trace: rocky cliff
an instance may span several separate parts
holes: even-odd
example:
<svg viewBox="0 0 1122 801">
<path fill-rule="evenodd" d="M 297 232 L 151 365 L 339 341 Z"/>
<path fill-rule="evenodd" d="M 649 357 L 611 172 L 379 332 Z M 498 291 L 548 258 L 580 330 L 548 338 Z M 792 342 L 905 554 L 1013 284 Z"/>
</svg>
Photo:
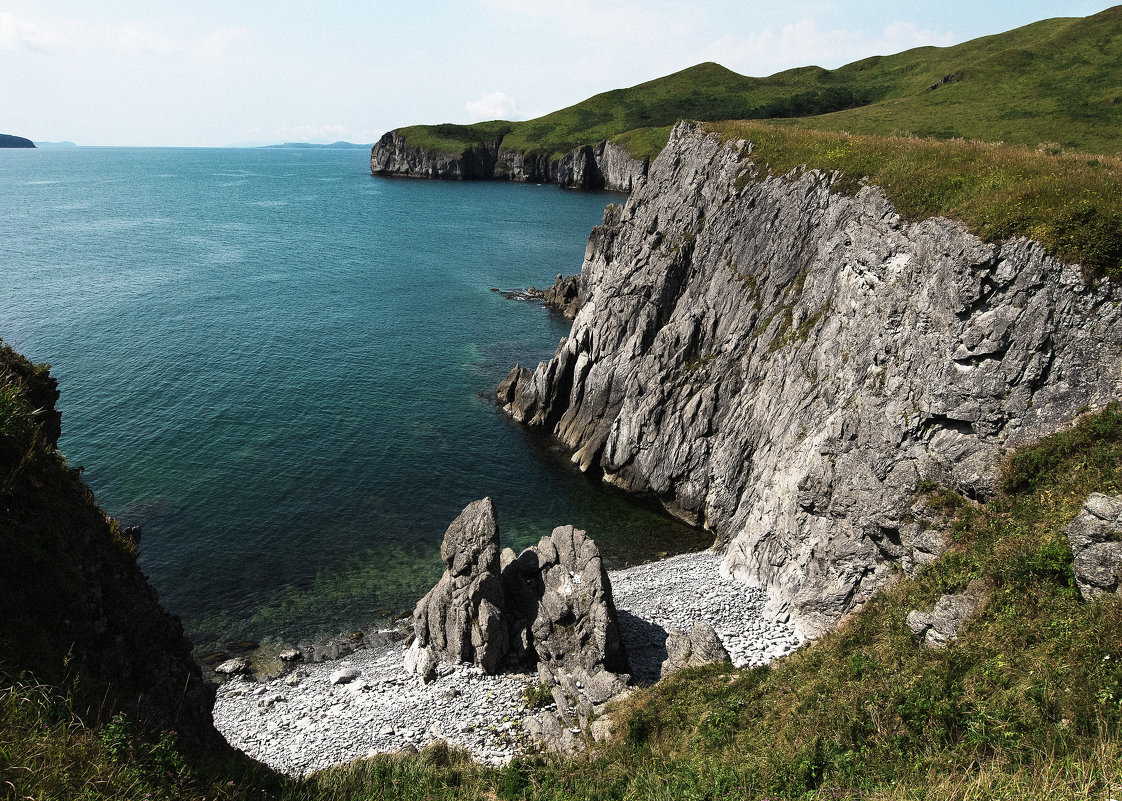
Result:
<svg viewBox="0 0 1122 801">
<path fill-rule="evenodd" d="M 724 141 L 694 125 L 681 124 L 623 208 L 611 206 L 590 239 L 582 272 L 586 301 L 554 357 L 531 371 L 516 367 L 499 388 L 499 403 L 515 420 L 548 430 L 571 449 L 573 461 L 623 489 L 655 495 L 677 517 L 715 532 L 724 570 L 770 592 L 770 612 L 789 616 L 802 635 L 819 635 L 899 573 L 931 559 L 942 547 L 918 521 L 923 508 L 913 506 L 919 481 L 936 480 L 978 497 L 992 492 L 1005 449 L 1044 435 L 1122 395 L 1122 290 L 1109 283 L 1087 287 L 1078 267 L 1059 263 L 1028 239 L 988 245 L 948 218 L 905 224 L 875 186 L 844 194 L 838 177 L 809 170 L 771 177 L 752 164 L 750 142 Z"/>
<path fill-rule="evenodd" d="M 373 147 L 371 153 L 371 170 L 373 175 L 417 177 L 459 180 L 508 180 L 524 182 L 554 183 L 567 188 L 629 191 L 645 176 L 648 165 L 646 161 L 633 158 L 622 148 L 609 141 L 579 147 L 559 157 L 529 153 L 503 147 L 501 138 L 484 141 L 456 152 L 432 150 L 410 144 L 400 131 L 389 131 Z"/>
<path fill-rule="evenodd" d="M 0 674 L 29 671 L 40 681 L 67 688 L 77 711 L 92 720 L 108 720 L 117 709 L 157 729 L 175 730 L 185 745 L 222 745 L 211 721 L 214 689 L 204 682 L 178 620 L 165 612 L 134 559 L 140 531 L 123 528 L 103 513 L 75 470 L 70 470 L 56 449 L 62 421 L 54 405 L 60 393 L 45 365 L 34 365 L 0 343 L 0 555 Z"/>
</svg>

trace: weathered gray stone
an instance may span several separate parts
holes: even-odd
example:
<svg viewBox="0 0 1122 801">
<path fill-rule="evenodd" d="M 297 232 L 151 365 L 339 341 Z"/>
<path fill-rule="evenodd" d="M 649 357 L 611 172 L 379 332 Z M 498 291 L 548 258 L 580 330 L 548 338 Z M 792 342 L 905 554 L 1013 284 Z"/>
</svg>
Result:
<svg viewBox="0 0 1122 801">
<path fill-rule="evenodd" d="M 1086 499 L 1080 512 L 1069 525 L 1064 528 L 1073 552 L 1073 568 L 1077 585 L 1083 597 L 1088 601 L 1103 593 L 1117 593 L 1122 591 L 1122 497 L 1093 493 Z"/>
<path fill-rule="evenodd" d="M 347 684 L 357 679 L 359 675 L 359 671 L 351 667 L 344 667 L 335 671 L 330 675 L 329 680 L 332 685 Z"/>
<path fill-rule="evenodd" d="M 414 613 L 415 639 L 407 653 L 406 668 L 424 677 L 433 675 L 437 661 L 473 663 L 494 674 L 508 647 L 507 629 L 502 610 L 505 605 L 499 571 L 499 535 L 494 508 L 490 499 L 486 498 L 468 505 L 447 530 L 441 548 L 441 557 L 447 569 L 435 587 L 419 601 Z"/>
<path fill-rule="evenodd" d="M 731 658 L 712 626 L 704 621 L 698 621 L 688 634 L 674 628 L 669 634 L 666 641 L 667 658 L 661 668 L 661 677 L 664 678 L 686 667 L 693 667 L 720 662 L 731 662 Z"/>
<path fill-rule="evenodd" d="M 627 672 L 628 666 L 621 639 L 609 580 L 594 542 L 582 531 L 568 525 L 557 528 L 534 547 L 525 550 L 503 570 L 503 584 L 512 626 L 511 639 L 524 662 L 543 663 L 551 668 L 580 668 L 590 675 L 604 669 L 617 673 Z"/>
<path fill-rule="evenodd" d="M 837 192 L 836 177 L 811 170 L 770 177 L 751 161 L 751 147 L 681 123 L 625 206 L 592 232 L 582 270 L 586 301 L 553 358 L 531 371 L 518 367 L 504 382 L 499 403 L 514 419 L 549 431 L 568 447 L 580 469 L 597 468 L 611 485 L 656 496 L 677 518 L 712 530 L 724 552 L 723 570 L 769 592 L 768 614 L 789 616 L 801 636 L 817 636 L 867 600 L 905 565 L 912 571 L 942 549 L 910 522 L 909 509 L 920 478 L 931 479 L 978 497 L 993 491 L 1002 451 L 1051 433 L 1086 408 L 1097 409 L 1118 396 L 1122 382 L 1122 289 L 1115 283 L 1085 284 L 1078 266 L 1061 264 L 1025 238 L 989 245 L 946 218 L 904 224 L 880 190 L 867 186 L 853 195 Z"/>
<path fill-rule="evenodd" d="M 984 586 L 976 581 L 970 584 L 963 593 L 943 595 L 938 600 L 930 612 L 911 610 L 906 617 L 906 624 L 915 636 L 922 639 L 925 646 L 934 649 L 940 649 L 957 640 L 962 627 L 979 609 L 984 600 L 985 594 Z"/>
<path fill-rule="evenodd" d="M 214 668 L 215 673 L 221 675 L 233 675 L 242 674 L 250 672 L 251 667 L 248 660 L 240 657 L 236 657 L 223 662 Z"/>
</svg>

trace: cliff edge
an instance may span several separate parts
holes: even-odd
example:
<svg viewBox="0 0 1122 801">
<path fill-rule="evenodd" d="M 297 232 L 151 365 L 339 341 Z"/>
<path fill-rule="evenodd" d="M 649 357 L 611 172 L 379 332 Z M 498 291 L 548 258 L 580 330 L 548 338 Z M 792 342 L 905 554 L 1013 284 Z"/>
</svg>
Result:
<svg viewBox="0 0 1122 801">
<path fill-rule="evenodd" d="M 906 224 L 875 186 L 844 194 L 838 176 L 808 170 L 772 177 L 752 163 L 750 142 L 726 141 L 694 124 L 681 123 L 624 207 L 610 207 L 590 238 L 582 273 L 586 301 L 554 357 L 533 371 L 517 366 L 499 388 L 499 403 L 515 420 L 547 430 L 572 450 L 572 460 L 620 488 L 655 495 L 676 517 L 712 530 L 723 553 L 722 569 L 769 592 L 771 613 L 789 616 L 801 635 L 818 636 L 896 576 L 933 559 L 946 545 L 928 530 L 916 491 L 923 481 L 938 481 L 976 498 L 992 493 L 1004 450 L 1039 438 L 1122 395 L 1122 291 L 1110 281 L 1088 287 L 1079 268 L 1058 262 L 1031 240 L 984 244 L 960 224 L 942 217 Z"/>
<path fill-rule="evenodd" d="M 631 156 L 625 149 L 607 140 L 595 145 L 583 145 L 563 154 L 541 154 L 504 148 L 501 135 L 491 139 L 481 139 L 478 143 L 456 151 L 411 144 L 407 132 L 400 129 L 386 133 L 371 149 L 371 171 L 373 175 L 462 180 L 508 180 L 522 182 L 554 183 L 566 188 L 629 191 L 647 174 L 648 162 Z"/>
</svg>

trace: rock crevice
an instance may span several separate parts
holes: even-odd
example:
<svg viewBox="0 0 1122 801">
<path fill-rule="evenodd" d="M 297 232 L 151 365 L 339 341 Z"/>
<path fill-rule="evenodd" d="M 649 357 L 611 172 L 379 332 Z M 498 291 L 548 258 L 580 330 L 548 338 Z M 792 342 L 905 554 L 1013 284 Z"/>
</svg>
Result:
<svg viewBox="0 0 1122 801">
<path fill-rule="evenodd" d="M 851 196 L 840 191 L 837 176 L 809 170 L 773 177 L 752 162 L 750 142 L 726 140 L 683 122 L 622 208 L 614 207 L 590 238 L 581 275 L 585 301 L 554 357 L 534 370 L 515 367 L 499 389 L 499 404 L 512 418 L 555 435 L 582 469 L 597 469 L 611 485 L 656 497 L 677 517 L 715 532 L 725 571 L 769 593 L 769 613 L 789 617 L 802 636 L 816 636 L 861 605 L 905 566 L 926 561 L 931 545 L 909 513 L 919 480 L 933 480 L 979 498 L 992 492 L 1004 450 L 1053 432 L 1084 410 L 1101 408 L 1122 390 L 1122 293 L 1114 283 L 1087 286 L 1078 267 L 1057 262 L 1032 240 L 983 243 L 957 222 L 940 218 L 906 224 L 878 188 L 865 186 Z"/>
</svg>

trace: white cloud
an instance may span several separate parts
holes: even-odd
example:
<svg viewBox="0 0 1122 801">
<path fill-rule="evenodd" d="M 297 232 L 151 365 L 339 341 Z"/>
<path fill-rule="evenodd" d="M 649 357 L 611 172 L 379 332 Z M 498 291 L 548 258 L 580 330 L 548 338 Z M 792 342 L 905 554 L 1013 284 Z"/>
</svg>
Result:
<svg viewBox="0 0 1122 801">
<path fill-rule="evenodd" d="M 472 122 L 485 120 L 504 119 L 511 120 L 517 118 L 519 112 L 515 99 L 502 92 L 496 91 L 482 96 L 476 100 L 465 103 L 465 108 Z"/>
<path fill-rule="evenodd" d="M 762 76 L 793 67 L 815 65 L 833 68 L 874 54 L 887 55 L 923 45 L 948 45 L 955 41 L 952 32 L 939 33 L 921 28 L 913 22 L 899 21 L 887 25 L 878 37 L 842 29 L 821 31 L 813 18 L 782 26 L 779 30 L 769 27 L 745 37 L 726 35 L 710 44 L 703 52 L 703 57 L 720 63 L 736 71 L 752 75 Z"/>
<path fill-rule="evenodd" d="M 27 47 L 39 49 L 66 44 L 67 38 L 59 31 L 48 28 L 38 21 L 28 17 L 23 17 L 11 12 L 0 12 L 0 50 L 17 50 Z"/>
</svg>

